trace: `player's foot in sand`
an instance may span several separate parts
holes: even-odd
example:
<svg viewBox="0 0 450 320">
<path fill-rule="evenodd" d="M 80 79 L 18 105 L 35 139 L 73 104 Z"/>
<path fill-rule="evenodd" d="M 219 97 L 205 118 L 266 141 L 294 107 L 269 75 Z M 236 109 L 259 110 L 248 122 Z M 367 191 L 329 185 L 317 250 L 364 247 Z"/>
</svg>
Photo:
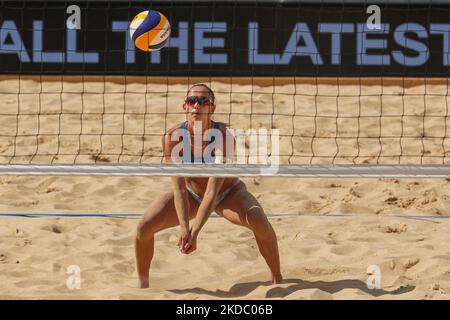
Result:
<svg viewBox="0 0 450 320">
<path fill-rule="evenodd" d="M 272 284 L 278 284 L 282 283 L 283 279 L 281 274 L 277 274 L 279 275 L 272 275 Z"/>
<path fill-rule="evenodd" d="M 149 279 L 140 279 L 139 282 L 138 287 L 141 288 L 149 288 Z"/>
</svg>

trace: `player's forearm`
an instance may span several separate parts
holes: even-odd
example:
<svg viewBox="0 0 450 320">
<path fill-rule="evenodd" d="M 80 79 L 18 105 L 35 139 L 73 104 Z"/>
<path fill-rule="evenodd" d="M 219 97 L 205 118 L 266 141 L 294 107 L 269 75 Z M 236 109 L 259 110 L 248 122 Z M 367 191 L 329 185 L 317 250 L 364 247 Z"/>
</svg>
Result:
<svg viewBox="0 0 450 320">
<path fill-rule="evenodd" d="M 174 194 L 174 201 L 176 212 L 180 226 L 188 228 L 189 226 L 189 204 L 188 195 L 184 179 L 181 179 L 177 177 L 173 178 Z"/>
<path fill-rule="evenodd" d="M 192 234 L 198 235 L 203 226 L 206 222 L 212 212 L 215 208 L 216 197 L 220 190 L 223 184 L 224 180 L 223 178 L 210 177 L 208 183 L 206 191 L 203 197 L 203 199 L 197 212 L 197 216 L 193 224 L 192 229 Z"/>
<path fill-rule="evenodd" d="M 189 226 L 189 206 L 188 195 L 186 190 L 182 190 L 177 193 L 179 194 L 175 193 L 174 198 L 175 207 L 178 219 L 180 226 L 188 228 Z"/>
</svg>

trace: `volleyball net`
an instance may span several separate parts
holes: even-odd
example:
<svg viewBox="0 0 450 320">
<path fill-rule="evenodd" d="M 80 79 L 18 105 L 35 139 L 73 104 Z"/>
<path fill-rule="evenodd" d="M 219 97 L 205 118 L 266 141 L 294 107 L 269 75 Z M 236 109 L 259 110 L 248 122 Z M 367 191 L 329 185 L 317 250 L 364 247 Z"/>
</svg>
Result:
<svg viewBox="0 0 450 320">
<path fill-rule="evenodd" d="M 259 2 L 225 1 L 212 3 L 173 1 L 169 3 L 152 3 L 151 8 L 163 12 L 171 22 L 172 33 L 168 45 L 160 51 L 145 53 L 135 48 L 128 35 L 129 23 L 137 13 L 149 9 L 148 3 L 136 1 L 74 2 L 76 7 L 69 10 L 66 2 L 23 2 L 1 1 L 0 13 L 0 174 L 55 175 L 88 175 L 279 176 L 450 177 L 449 64 L 450 5 L 444 2 L 415 2 L 411 1 L 386 1 L 370 11 L 364 2 Z M 226 124 L 233 132 L 240 150 L 231 164 L 164 164 L 161 141 L 165 132 L 186 117 L 182 107 L 188 88 L 195 83 L 205 83 L 215 92 L 217 107 L 212 119 Z M 78 27 L 70 28 L 66 21 L 77 21 L 81 22 Z"/>
</svg>

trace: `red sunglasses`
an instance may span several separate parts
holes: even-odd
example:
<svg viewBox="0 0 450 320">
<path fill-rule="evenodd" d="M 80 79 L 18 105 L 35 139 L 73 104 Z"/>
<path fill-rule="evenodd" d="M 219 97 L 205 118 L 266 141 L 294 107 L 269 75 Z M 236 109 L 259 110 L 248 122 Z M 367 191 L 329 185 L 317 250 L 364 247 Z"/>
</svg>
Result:
<svg viewBox="0 0 450 320">
<path fill-rule="evenodd" d="M 200 106 L 208 105 L 206 104 L 211 104 L 211 102 L 209 98 L 202 96 L 190 96 L 185 99 L 185 103 L 190 106 L 194 106 L 197 102 Z"/>
</svg>

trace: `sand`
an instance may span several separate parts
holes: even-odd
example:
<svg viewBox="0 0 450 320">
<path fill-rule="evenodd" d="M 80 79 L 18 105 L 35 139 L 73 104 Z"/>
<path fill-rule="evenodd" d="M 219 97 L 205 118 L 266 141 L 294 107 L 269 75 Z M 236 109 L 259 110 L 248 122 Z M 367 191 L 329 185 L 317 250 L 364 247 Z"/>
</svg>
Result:
<svg viewBox="0 0 450 320">
<path fill-rule="evenodd" d="M 450 219 L 438 218 L 449 215 L 450 182 L 444 179 L 334 179 L 266 178 L 256 177 L 243 179 L 265 209 L 278 236 L 284 284 L 270 285 L 268 270 L 249 231 L 216 216 L 211 217 L 200 234 L 197 251 L 187 257 L 177 250 L 178 230 L 173 228 L 157 234 L 150 289 L 138 289 L 134 260 L 133 238 L 138 220 L 133 218 L 77 217 L 0 217 L 0 299 L 348 299 L 450 299 L 449 235 Z M 13 80 L 0 81 L 1 103 L 0 157 L 3 162 L 94 162 L 96 154 L 105 162 L 157 162 L 156 158 L 119 155 L 125 146 L 131 154 L 144 148 L 148 154 L 159 154 L 159 138 L 153 141 L 151 128 L 156 137 L 162 129 L 160 117 L 148 118 L 145 139 L 141 139 L 143 128 L 132 122 L 118 131 L 115 126 L 122 126 L 124 116 L 113 119 L 99 131 L 100 115 L 95 121 L 76 114 L 89 109 L 101 113 L 102 99 L 117 93 L 98 94 L 98 90 L 118 90 L 124 86 L 116 83 L 96 83 L 86 86 L 75 83 L 25 81 L 19 88 Z M 114 177 L 32 177 L 0 176 L 0 212 L 71 213 L 141 213 L 163 192 L 170 189 L 170 178 Z M 425 124 L 421 127 L 406 123 L 403 128 L 414 134 L 430 129 L 437 138 L 445 128 L 447 99 L 443 85 L 427 86 L 420 85 L 409 88 L 362 86 L 358 92 L 367 93 L 357 106 L 361 112 L 398 113 L 395 93 L 417 93 L 422 99 L 401 96 L 400 100 Z M 426 142 L 411 138 L 386 144 L 403 148 L 403 157 L 390 157 L 378 142 L 367 144 L 353 132 L 354 125 L 346 125 L 350 145 L 359 143 L 359 154 L 355 162 L 382 163 L 447 163 L 446 139 L 434 138 Z M 253 92 L 254 108 L 264 109 L 268 105 L 258 103 L 275 88 L 242 86 L 232 88 L 237 95 L 217 94 L 224 107 L 225 117 L 231 117 L 229 106 L 243 105 L 242 111 L 252 108 L 243 102 Z M 315 141 L 313 145 L 314 158 L 300 143 L 293 146 L 299 156 L 295 162 L 327 162 L 334 153 L 336 162 L 346 162 L 352 150 L 347 148 L 343 157 L 326 147 L 328 142 Z M 165 110 L 165 99 L 176 102 L 175 97 L 183 95 L 183 85 L 173 85 L 173 95 L 163 85 L 145 86 L 134 84 L 133 91 L 145 90 L 162 91 L 152 111 Z M 350 113 L 352 104 L 361 100 L 355 94 L 355 85 L 350 85 L 339 89 L 341 95 L 349 94 L 348 103 L 340 104 L 327 99 L 317 106 L 328 113 L 338 110 Z M 125 106 L 140 108 L 136 103 L 143 93 L 121 93 L 106 106 L 120 112 L 123 101 Z M 70 290 L 67 286 L 67 268 L 72 265 L 80 266 L 82 287 Z M 378 266 L 381 273 L 381 290 L 367 288 L 369 266 Z M 121 135 L 107 134 L 108 130 L 121 133 L 132 129 L 137 131 L 129 142 L 122 145 Z M 366 123 L 365 132 L 371 137 L 379 131 L 376 122 Z M 336 95 L 336 87 L 325 85 L 314 91 Z M 392 120 L 387 119 L 383 129 L 395 133 L 398 128 Z M 67 123 L 63 124 L 65 116 L 57 116 L 61 123 L 55 123 L 51 113 L 67 111 Z M 277 92 L 292 93 L 292 85 L 276 86 Z M 25 130 L 20 139 L 7 137 L 7 133 Z M 39 104 L 42 111 L 49 110 L 50 116 L 35 116 Z M 263 118 L 252 116 L 256 126 L 265 124 Z M 303 84 L 297 90 L 311 91 L 314 85 Z M 31 134 L 37 129 L 42 135 L 28 139 L 25 133 Z M 79 156 L 69 155 L 71 150 L 83 150 Z M 217 90 L 225 93 L 229 87 L 224 85 Z M 57 133 L 56 129 L 69 133 L 64 137 Z M 183 115 L 173 113 L 174 121 Z M 58 147 L 58 135 L 60 140 L 68 139 Z M 334 214 L 351 214 L 344 218 Z M 293 128 L 279 126 L 288 132 Z M 380 105 L 380 96 L 387 100 Z M 300 94 L 295 99 L 307 99 Z M 332 130 L 324 124 L 323 130 Z M 76 90 L 72 95 L 65 91 Z M 292 216 L 299 213 L 311 215 Z"/>
<path fill-rule="evenodd" d="M 250 231 L 233 225 L 221 218 L 210 218 L 199 238 L 197 251 L 187 257 L 177 250 L 177 229 L 166 230 L 156 236 L 156 249 L 151 274 L 151 288 L 137 289 L 132 240 L 137 220 L 114 218 L 2 218 L 0 256 L 1 299 L 263 299 L 267 298 L 300 299 L 449 299 L 450 284 L 448 220 L 412 219 L 361 215 L 356 217 L 270 217 L 271 222 L 278 235 L 284 284 L 270 285 L 268 269 L 257 251 L 256 244 Z M 81 288 L 69 290 L 66 284 L 68 279 L 67 268 L 76 264 L 81 270 Z M 379 268 L 381 276 L 381 290 L 367 289 L 368 268 L 374 265 Z"/>
</svg>

